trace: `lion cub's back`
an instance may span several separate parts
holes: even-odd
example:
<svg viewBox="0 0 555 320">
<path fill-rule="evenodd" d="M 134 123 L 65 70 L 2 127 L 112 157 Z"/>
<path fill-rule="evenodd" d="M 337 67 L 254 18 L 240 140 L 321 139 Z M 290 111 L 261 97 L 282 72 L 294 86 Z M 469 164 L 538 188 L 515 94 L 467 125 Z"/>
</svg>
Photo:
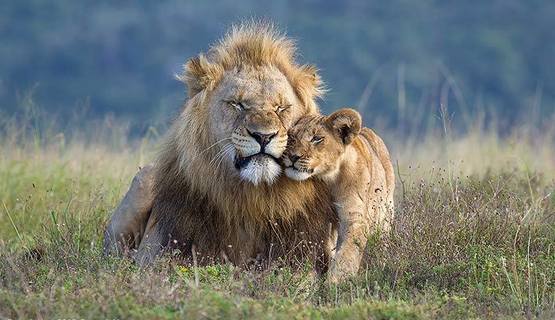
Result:
<svg viewBox="0 0 555 320">
<path fill-rule="evenodd" d="M 395 179 L 394 170 L 391 161 L 389 152 L 385 144 L 381 138 L 371 129 L 364 127 L 361 131 L 360 135 L 367 141 L 374 152 L 377 156 L 385 172 L 386 181 L 388 193 L 392 194 L 395 186 Z"/>
</svg>

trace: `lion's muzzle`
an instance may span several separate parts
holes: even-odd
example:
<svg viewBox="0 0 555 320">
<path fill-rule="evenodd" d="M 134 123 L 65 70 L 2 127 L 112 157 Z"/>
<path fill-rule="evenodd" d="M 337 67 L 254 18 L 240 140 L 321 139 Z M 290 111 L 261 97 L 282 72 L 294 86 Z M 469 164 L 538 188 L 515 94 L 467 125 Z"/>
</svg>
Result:
<svg viewBox="0 0 555 320">
<path fill-rule="evenodd" d="M 279 119 L 275 119 L 275 114 L 264 112 L 255 112 L 246 116 L 242 126 L 237 127 L 232 134 L 232 141 L 237 151 L 234 163 L 236 169 L 240 171 L 240 176 L 244 179 L 257 184 L 263 181 L 270 183 L 281 173 L 281 168 L 278 163 L 278 160 L 282 155 L 285 150 L 287 142 L 287 134 Z"/>
<path fill-rule="evenodd" d="M 255 139 L 258 144 L 260 145 L 262 152 L 265 152 L 266 147 L 272 140 L 277 134 L 277 130 L 276 132 L 266 133 L 256 132 L 252 132 L 247 129 L 248 134 Z"/>
</svg>

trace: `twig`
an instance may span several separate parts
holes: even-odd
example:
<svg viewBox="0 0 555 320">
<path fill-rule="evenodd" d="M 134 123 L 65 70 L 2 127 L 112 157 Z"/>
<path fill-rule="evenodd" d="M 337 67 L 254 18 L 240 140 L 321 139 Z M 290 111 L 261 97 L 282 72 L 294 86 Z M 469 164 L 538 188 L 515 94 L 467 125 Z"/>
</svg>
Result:
<svg viewBox="0 0 555 320">
<path fill-rule="evenodd" d="M 23 240 L 21 234 L 20 234 L 18 229 L 14 222 L 8 209 L 4 201 L 2 199 L 2 203 L 8 217 L 15 231 L 17 236 L 22 244 L 23 244 Z"/>
<path fill-rule="evenodd" d="M 400 167 L 399 164 L 398 159 L 396 159 L 397 171 L 398 177 L 399 175 L 399 180 L 401 185 L 402 191 L 402 196 L 403 204 L 405 201 L 405 182 L 402 178 L 400 171 Z"/>
<path fill-rule="evenodd" d="M 195 283 L 195 287 L 198 288 L 199 286 L 199 282 L 198 265 L 196 253 L 196 247 L 193 243 L 192 248 L 192 252 L 194 269 Z"/>
</svg>

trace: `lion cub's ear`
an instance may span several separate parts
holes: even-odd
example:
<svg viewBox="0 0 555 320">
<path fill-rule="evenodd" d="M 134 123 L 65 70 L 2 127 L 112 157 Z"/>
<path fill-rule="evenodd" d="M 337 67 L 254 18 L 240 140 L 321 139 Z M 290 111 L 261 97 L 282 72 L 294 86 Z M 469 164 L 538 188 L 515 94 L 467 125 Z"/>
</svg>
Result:
<svg viewBox="0 0 555 320">
<path fill-rule="evenodd" d="M 188 89 L 189 99 L 205 89 L 211 90 L 219 80 L 223 72 L 222 68 L 219 65 L 209 62 L 204 55 L 201 54 L 197 57 L 191 58 L 184 66 L 184 70 L 182 74 L 176 76 L 177 79 L 187 85 Z"/>
<path fill-rule="evenodd" d="M 360 133 L 362 124 L 362 120 L 360 114 L 353 109 L 345 108 L 337 111 L 328 116 L 325 120 L 326 125 L 330 128 L 337 137 L 346 145 L 351 143 L 356 136 Z"/>
</svg>

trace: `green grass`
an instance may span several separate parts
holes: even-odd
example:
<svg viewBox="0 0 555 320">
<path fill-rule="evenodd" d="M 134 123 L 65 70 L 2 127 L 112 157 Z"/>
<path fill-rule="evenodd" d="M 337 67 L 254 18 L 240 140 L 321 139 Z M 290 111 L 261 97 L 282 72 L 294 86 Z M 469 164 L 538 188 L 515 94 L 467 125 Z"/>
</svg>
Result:
<svg viewBox="0 0 555 320">
<path fill-rule="evenodd" d="M 375 319 L 466 318 L 555 318 L 555 206 L 553 149 L 547 144 L 538 149 L 522 140 L 474 134 L 455 139 L 446 144 L 427 139 L 420 148 L 411 147 L 397 148 L 399 182 L 396 194 L 396 219 L 392 235 L 387 242 L 375 237 L 370 239 L 364 267 L 360 274 L 337 287 L 329 285 L 315 277 L 310 267 L 297 271 L 275 267 L 264 271 L 241 270 L 225 264 L 199 268 L 180 265 L 169 257 L 160 260 L 152 269 L 140 270 L 128 260 L 102 257 L 101 252 L 103 230 L 109 215 L 125 191 L 136 169 L 150 158 L 143 155 L 144 143 L 79 143 L 57 138 L 46 141 L 38 135 L 33 139 L 3 138 L 0 150 L 0 318 L 202 318 L 335 319 L 348 318 Z"/>
</svg>

